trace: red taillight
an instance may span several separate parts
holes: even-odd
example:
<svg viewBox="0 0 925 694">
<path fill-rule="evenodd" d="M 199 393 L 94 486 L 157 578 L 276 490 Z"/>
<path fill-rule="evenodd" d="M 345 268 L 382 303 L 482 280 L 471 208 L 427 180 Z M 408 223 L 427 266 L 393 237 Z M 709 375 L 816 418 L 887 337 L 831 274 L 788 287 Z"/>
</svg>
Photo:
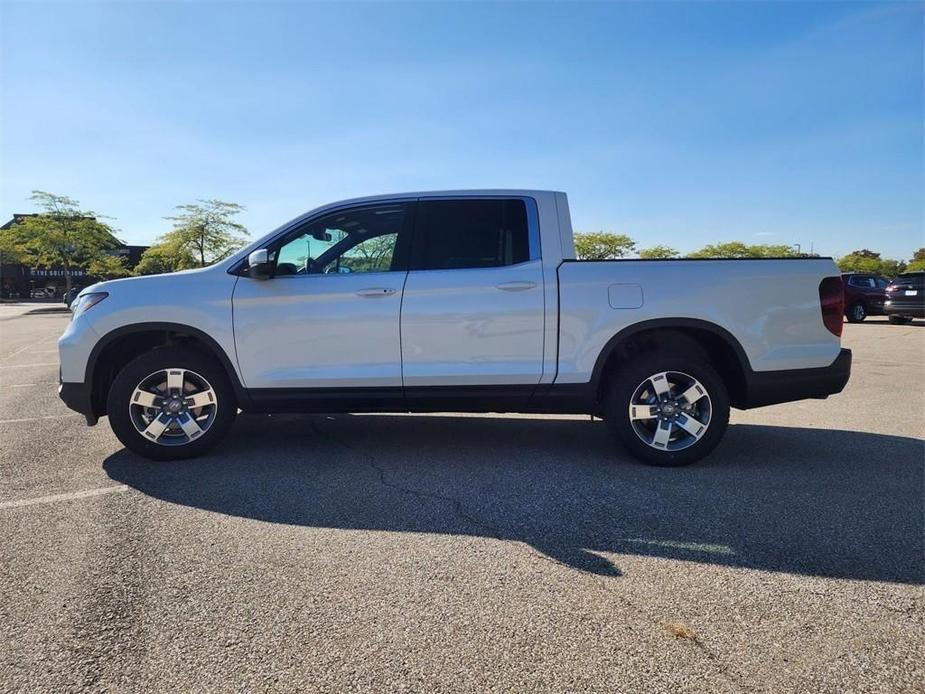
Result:
<svg viewBox="0 0 925 694">
<path fill-rule="evenodd" d="M 822 316 L 825 327 L 833 334 L 840 337 L 843 329 L 844 297 L 843 283 L 840 277 L 825 277 L 819 285 L 819 292 Z"/>
</svg>

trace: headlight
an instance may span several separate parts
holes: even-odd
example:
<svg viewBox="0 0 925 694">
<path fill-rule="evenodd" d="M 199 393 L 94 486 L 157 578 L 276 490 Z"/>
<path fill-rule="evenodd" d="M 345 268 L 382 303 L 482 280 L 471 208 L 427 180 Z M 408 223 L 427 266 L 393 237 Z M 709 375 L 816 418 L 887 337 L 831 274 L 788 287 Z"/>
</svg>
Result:
<svg viewBox="0 0 925 694">
<path fill-rule="evenodd" d="M 73 318 L 75 319 L 109 296 L 107 292 L 96 292 L 94 293 L 90 293 L 79 296 L 75 303 L 73 305 Z"/>
</svg>

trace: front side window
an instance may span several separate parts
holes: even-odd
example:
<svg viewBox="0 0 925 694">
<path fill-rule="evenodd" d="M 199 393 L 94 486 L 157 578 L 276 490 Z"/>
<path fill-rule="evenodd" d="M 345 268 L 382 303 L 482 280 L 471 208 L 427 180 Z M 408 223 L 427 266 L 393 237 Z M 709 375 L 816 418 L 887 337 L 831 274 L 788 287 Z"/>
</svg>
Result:
<svg viewBox="0 0 925 694">
<path fill-rule="evenodd" d="M 416 225 L 412 268 L 425 270 L 500 267 L 524 262 L 530 259 L 530 247 L 526 203 L 519 199 L 472 199 L 468 200 L 427 200 L 419 202 Z"/>
<path fill-rule="evenodd" d="M 392 204 L 374 207 L 355 208 L 331 214 L 310 223 L 287 238 L 275 253 L 276 275 L 342 274 L 364 272 L 381 272 L 404 268 L 398 240 L 404 237 L 408 218 L 408 204 Z"/>
</svg>

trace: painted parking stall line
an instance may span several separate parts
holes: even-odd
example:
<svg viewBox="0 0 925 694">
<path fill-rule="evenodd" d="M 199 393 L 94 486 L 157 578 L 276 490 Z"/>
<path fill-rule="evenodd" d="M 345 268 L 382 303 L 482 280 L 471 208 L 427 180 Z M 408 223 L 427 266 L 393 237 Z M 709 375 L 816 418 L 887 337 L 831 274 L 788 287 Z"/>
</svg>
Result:
<svg viewBox="0 0 925 694">
<path fill-rule="evenodd" d="M 22 368 L 33 367 L 54 366 L 58 366 L 58 362 L 44 362 L 42 363 L 32 363 L 26 364 L 8 365 L 4 365 L 0 366 L 0 369 L 5 369 Z"/>
<path fill-rule="evenodd" d="M 7 509 L 24 507 L 33 505 L 46 504 L 80 499 L 102 495 L 127 491 L 129 487 L 125 485 L 120 485 L 66 493 L 2 502 L 0 502 L 0 510 Z"/>
<path fill-rule="evenodd" d="M 4 424 L 23 423 L 45 420 L 49 420 L 69 418 L 82 416 L 77 413 L 68 413 L 70 414 L 52 415 L 28 418 L 14 419 L 0 420 L 0 425 Z"/>
</svg>

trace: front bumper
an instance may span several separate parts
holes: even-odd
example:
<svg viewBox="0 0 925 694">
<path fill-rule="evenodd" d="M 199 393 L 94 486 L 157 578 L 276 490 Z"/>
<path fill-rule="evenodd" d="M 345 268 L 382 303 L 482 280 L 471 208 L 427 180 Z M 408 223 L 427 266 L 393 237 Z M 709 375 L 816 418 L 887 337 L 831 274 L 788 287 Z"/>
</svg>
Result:
<svg viewBox="0 0 925 694">
<path fill-rule="evenodd" d="M 842 391 L 850 378 L 852 354 L 849 349 L 842 348 L 837 358 L 828 367 L 760 372 L 750 372 L 746 378 L 746 400 L 744 409 L 805 399 L 822 399 Z"/>
<path fill-rule="evenodd" d="M 67 407 L 85 416 L 88 425 L 93 426 L 98 422 L 98 418 L 93 412 L 91 394 L 91 390 L 89 386 L 83 383 L 67 382 L 60 382 L 58 391 L 60 399 L 64 402 Z"/>
</svg>

